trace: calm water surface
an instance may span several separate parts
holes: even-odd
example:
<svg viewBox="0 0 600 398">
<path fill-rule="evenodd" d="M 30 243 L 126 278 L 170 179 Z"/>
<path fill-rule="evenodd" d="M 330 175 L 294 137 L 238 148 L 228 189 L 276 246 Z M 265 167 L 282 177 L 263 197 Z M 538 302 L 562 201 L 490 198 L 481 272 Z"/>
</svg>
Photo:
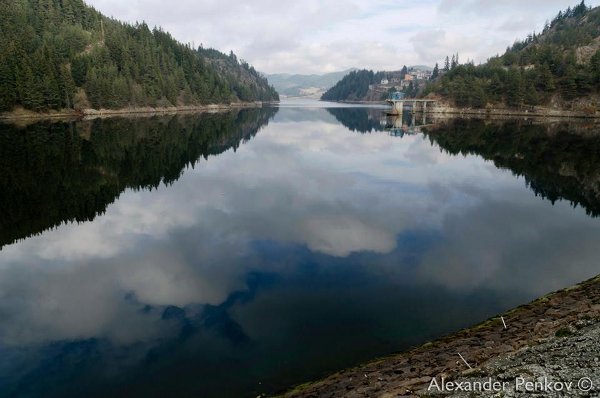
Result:
<svg viewBox="0 0 600 398">
<path fill-rule="evenodd" d="M 404 121 L 386 120 L 381 109 L 360 107 L 323 107 L 298 102 L 275 108 L 212 115 L 100 120 L 88 122 L 0 126 L 0 397 L 141 396 L 251 397 L 319 377 L 326 373 L 430 340 L 599 273 L 600 243 L 600 140 L 591 127 L 575 124 L 536 125 L 526 121 L 494 123 L 451 121 L 419 128 L 401 127 L 424 121 L 406 114 Z"/>
</svg>

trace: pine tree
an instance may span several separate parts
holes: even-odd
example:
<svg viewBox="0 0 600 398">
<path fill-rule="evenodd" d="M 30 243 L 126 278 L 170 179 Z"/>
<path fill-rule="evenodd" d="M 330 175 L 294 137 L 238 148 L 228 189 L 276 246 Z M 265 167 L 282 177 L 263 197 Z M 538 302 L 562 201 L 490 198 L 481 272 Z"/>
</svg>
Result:
<svg viewBox="0 0 600 398">
<path fill-rule="evenodd" d="M 524 102 L 529 105 L 538 105 L 539 101 L 539 97 L 534 85 L 533 81 L 529 81 L 525 87 L 525 89 Z"/>
<path fill-rule="evenodd" d="M 213 63 L 206 63 L 204 54 L 177 42 L 167 33 L 158 28 L 151 31 L 146 24 L 128 25 L 106 18 L 80 0 L 0 0 L 0 30 L 2 37 L 0 44 L 0 110 L 8 110 L 17 105 L 36 110 L 56 109 L 73 106 L 75 92 L 91 90 L 87 96 L 94 106 L 152 105 L 158 103 L 174 103 L 183 101 L 188 104 L 220 102 L 233 100 L 233 86 L 242 87 L 246 101 L 278 99 L 277 92 L 249 65 L 240 66 L 234 53 L 227 55 L 212 49 Z M 226 70 L 220 69 L 224 63 L 228 64 Z"/>
<path fill-rule="evenodd" d="M 536 89 L 546 92 L 550 92 L 555 89 L 554 78 L 549 67 L 546 62 L 537 68 L 537 73 L 538 75 L 536 85 Z"/>
<path fill-rule="evenodd" d="M 575 68 L 572 64 L 567 64 L 564 71 L 560 84 L 561 93 L 566 100 L 574 99 L 577 95 L 577 90 L 576 73 Z"/>
<path fill-rule="evenodd" d="M 574 49 L 588 46 L 600 36 L 598 25 L 600 18 L 600 9 L 590 9 L 582 0 L 578 5 L 561 12 L 550 22 L 546 24 L 543 34 L 532 33 L 521 41 L 516 41 L 512 47 L 508 47 L 505 54 L 490 58 L 486 64 L 476 66 L 471 63 L 460 65 L 458 53 L 446 58 L 444 69 L 451 72 L 429 83 L 424 92 L 433 92 L 449 97 L 457 102 L 464 101 L 466 105 L 474 106 L 480 96 L 474 94 L 480 85 L 488 100 L 494 103 L 503 102 L 512 106 L 545 104 L 556 94 L 561 94 L 563 98 L 570 101 L 587 95 L 600 93 L 600 52 L 592 56 L 589 62 L 581 56 L 576 59 Z"/>
<path fill-rule="evenodd" d="M 436 63 L 431 76 L 431 80 L 434 80 L 438 78 L 439 74 L 439 68 L 438 63 Z"/>
<path fill-rule="evenodd" d="M 524 100 L 524 89 L 523 80 L 519 69 L 511 68 L 508 73 L 507 78 L 507 88 L 506 101 L 509 106 L 518 107 L 522 105 Z"/>
</svg>

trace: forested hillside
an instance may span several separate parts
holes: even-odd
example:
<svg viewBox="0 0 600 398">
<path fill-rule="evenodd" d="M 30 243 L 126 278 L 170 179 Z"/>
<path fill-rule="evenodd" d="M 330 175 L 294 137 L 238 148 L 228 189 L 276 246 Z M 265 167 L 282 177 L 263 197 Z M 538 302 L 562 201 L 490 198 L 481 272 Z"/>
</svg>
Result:
<svg viewBox="0 0 600 398">
<path fill-rule="evenodd" d="M 552 21 L 548 22 L 540 34 L 533 33 L 524 40 L 517 42 L 502 55 L 491 58 L 487 63 L 477 66 L 471 63 L 462 65 L 454 65 L 426 88 L 423 95 L 433 93 L 442 95 L 454 102 L 458 106 L 481 108 L 489 104 L 505 104 L 511 107 L 550 105 L 557 107 L 569 107 L 575 99 L 592 98 L 600 93 L 600 8 L 589 9 L 582 0 L 578 6 L 560 12 Z M 593 101 L 589 104 L 590 110 L 595 106 Z"/>
<path fill-rule="evenodd" d="M 334 86 L 322 95 L 321 99 L 329 101 L 351 101 L 362 100 L 368 92 L 370 85 L 381 80 L 384 74 L 380 72 L 376 73 L 370 70 L 359 70 L 351 72 L 343 78 Z"/>
<path fill-rule="evenodd" d="M 269 85 L 267 78 L 263 76 L 250 65 L 246 62 L 242 60 L 238 60 L 237 56 L 232 52 L 228 55 L 212 48 L 208 49 L 199 48 L 198 51 L 199 56 L 208 61 L 211 66 L 215 68 L 219 76 L 226 81 L 237 98 L 242 101 L 253 101 L 257 100 L 264 101 L 268 101 L 279 100 L 279 95 L 273 86 Z"/>
<path fill-rule="evenodd" d="M 239 64 L 234 58 L 226 71 L 217 67 L 200 52 L 176 41 L 170 35 L 159 28 L 151 29 L 144 23 L 134 25 L 126 24 L 104 16 L 80 0 L 1 0 L 0 8 L 0 112 L 12 110 L 18 106 L 35 111 L 68 108 L 119 108 L 131 106 L 163 106 L 226 103 L 233 101 L 278 100 L 276 92 L 247 64 Z"/>
</svg>

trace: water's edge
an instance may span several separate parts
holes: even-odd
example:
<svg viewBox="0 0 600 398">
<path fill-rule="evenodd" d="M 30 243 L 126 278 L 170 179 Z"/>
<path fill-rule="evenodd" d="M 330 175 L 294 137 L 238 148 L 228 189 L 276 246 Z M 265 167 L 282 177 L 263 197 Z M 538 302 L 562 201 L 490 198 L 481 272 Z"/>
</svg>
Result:
<svg viewBox="0 0 600 398">
<path fill-rule="evenodd" d="M 427 389 L 432 379 L 444 377 L 448 380 L 454 380 L 477 373 L 481 367 L 493 360 L 507 357 L 525 348 L 534 347 L 560 337 L 569 339 L 576 322 L 600 318 L 600 275 L 581 283 L 549 294 L 468 328 L 405 352 L 374 360 L 368 363 L 349 369 L 343 370 L 319 381 L 305 383 L 277 396 L 280 397 L 342 396 L 350 391 L 357 396 L 396 396 L 400 395 L 419 396 L 427 393 Z M 457 354 L 459 353 L 475 368 L 470 370 Z M 505 330 L 502 319 L 507 323 Z"/>
<path fill-rule="evenodd" d="M 196 106 L 158 107 L 131 107 L 119 109 L 89 109 L 75 110 L 71 109 L 52 112 L 36 112 L 25 110 L 18 110 L 11 112 L 0 113 L 0 120 L 12 121 L 29 120 L 35 121 L 69 119 L 92 119 L 101 117 L 146 115 L 163 115 L 179 113 L 192 113 L 215 112 L 228 111 L 234 109 L 261 107 L 271 103 L 257 102 L 238 102 L 240 103 L 222 104 L 212 104 Z"/>
</svg>

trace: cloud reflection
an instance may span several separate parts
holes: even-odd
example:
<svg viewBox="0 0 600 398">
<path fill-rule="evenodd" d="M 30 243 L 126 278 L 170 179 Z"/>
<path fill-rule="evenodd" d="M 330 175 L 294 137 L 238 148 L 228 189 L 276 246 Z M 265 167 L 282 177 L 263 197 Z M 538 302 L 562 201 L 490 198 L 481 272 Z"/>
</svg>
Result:
<svg viewBox="0 0 600 398">
<path fill-rule="evenodd" d="M 408 276 L 397 259 L 397 236 L 414 231 L 431 231 L 441 237 L 438 243 L 419 260 L 411 284 L 437 284 L 464 293 L 478 289 L 543 293 L 568 281 L 576 281 L 591 276 L 598 252 L 593 243 L 600 235 L 598 224 L 580 211 L 561 205 L 554 207 L 531 194 L 520 180 L 475 156 L 455 157 L 442 153 L 420 136 L 391 137 L 384 133 L 352 134 L 321 110 L 323 117 L 315 117 L 313 109 L 308 120 L 290 123 L 291 117 L 298 119 L 298 111 L 281 109 L 275 120 L 249 143 L 198 164 L 173 185 L 150 191 L 126 191 L 103 215 L 88 223 L 66 225 L 3 249 L 0 258 L 0 340 L 3 344 L 18 345 L 58 340 L 103 337 L 122 344 L 157 339 L 173 332 L 161 319 L 161 307 L 176 306 L 186 310 L 195 305 L 220 305 L 233 293 L 247 288 L 247 275 L 252 272 L 286 274 L 298 266 L 293 260 L 277 263 L 254 261 L 257 241 L 308 248 L 314 255 L 344 258 L 360 253 L 369 272 L 400 280 Z M 564 266 L 577 260 L 577 268 Z"/>
</svg>

